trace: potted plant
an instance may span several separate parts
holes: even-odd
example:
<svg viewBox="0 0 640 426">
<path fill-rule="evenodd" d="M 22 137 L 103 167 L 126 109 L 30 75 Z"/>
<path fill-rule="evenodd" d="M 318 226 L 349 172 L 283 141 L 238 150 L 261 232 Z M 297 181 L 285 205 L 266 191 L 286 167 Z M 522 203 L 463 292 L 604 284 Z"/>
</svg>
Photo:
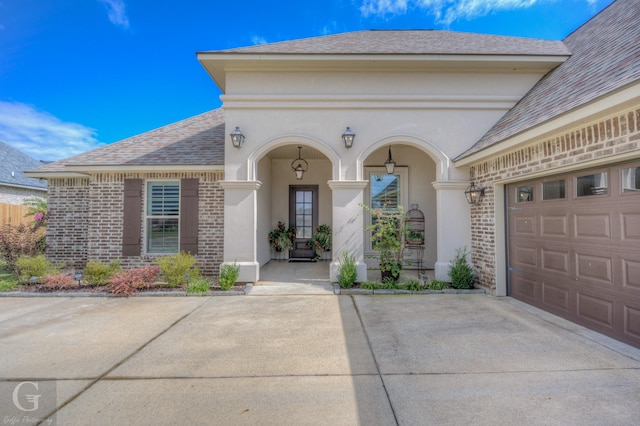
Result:
<svg viewBox="0 0 640 426">
<path fill-rule="evenodd" d="M 296 232 L 295 227 L 287 227 L 283 222 L 279 221 L 277 224 L 275 229 L 271 231 L 268 235 L 269 242 L 271 247 L 275 249 L 277 252 L 281 252 L 290 248 L 293 246 L 293 239 L 295 238 Z"/>
<path fill-rule="evenodd" d="M 393 211 L 386 211 L 378 209 L 371 209 L 369 206 L 363 205 L 365 209 L 371 212 L 372 220 L 372 224 L 367 227 L 367 230 L 371 232 L 371 238 L 373 249 L 378 252 L 379 267 L 381 272 L 381 278 L 383 282 L 397 282 L 399 278 L 402 267 L 402 263 L 403 241 L 402 236 L 406 231 L 404 228 L 404 215 L 401 207 Z"/>
<path fill-rule="evenodd" d="M 332 247 L 332 232 L 331 228 L 327 225 L 321 225 L 317 227 L 317 228 L 311 239 L 306 242 L 307 246 L 315 250 L 315 257 L 316 259 L 321 257 L 323 253 L 331 251 Z"/>
</svg>

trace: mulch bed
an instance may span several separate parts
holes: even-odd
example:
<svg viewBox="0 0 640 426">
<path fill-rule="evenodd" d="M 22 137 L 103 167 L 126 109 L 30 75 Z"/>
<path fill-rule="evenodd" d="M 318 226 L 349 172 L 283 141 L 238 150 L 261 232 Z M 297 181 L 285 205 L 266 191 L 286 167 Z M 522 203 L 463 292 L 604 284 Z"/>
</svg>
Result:
<svg viewBox="0 0 640 426">
<path fill-rule="evenodd" d="M 41 285 L 22 285 L 11 291 L 13 292 L 28 293 L 55 293 L 57 294 L 64 293 L 74 294 L 81 293 L 103 294 L 112 295 L 107 286 L 96 286 L 82 285 L 61 289 L 56 288 L 54 289 L 45 287 Z M 182 287 L 169 287 L 164 283 L 156 283 L 147 288 L 137 290 L 134 294 L 155 293 L 175 293 L 178 295 L 185 293 L 186 289 Z M 233 286 L 227 291 L 222 290 L 219 286 L 211 286 L 208 292 L 218 292 L 222 293 L 229 292 L 244 292 L 246 288 L 246 284 L 242 283 Z"/>
</svg>

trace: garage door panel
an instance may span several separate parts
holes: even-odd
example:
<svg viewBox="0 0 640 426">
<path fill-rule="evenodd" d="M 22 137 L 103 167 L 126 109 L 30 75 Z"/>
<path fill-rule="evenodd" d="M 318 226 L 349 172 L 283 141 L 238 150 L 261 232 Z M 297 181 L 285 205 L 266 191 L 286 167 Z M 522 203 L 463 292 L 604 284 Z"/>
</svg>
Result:
<svg viewBox="0 0 640 426">
<path fill-rule="evenodd" d="M 541 236 L 546 237 L 569 237 L 569 232 L 568 226 L 569 220 L 568 215 L 544 215 L 540 217 L 541 225 Z"/>
<path fill-rule="evenodd" d="M 524 266 L 536 267 L 538 266 L 537 247 L 530 247 L 522 245 L 517 245 L 512 252 L 513 259 L 513 263 L 518 267 L 526 267 Z"/>
<path fill-rule="evenodd" d="M 577 316 L 581 319 L 587 322 L 593 322 L 610 329 L 613 329 L 613 318 L 614 306 L 613 301 L 610 300 L 597 295 L 583 293 L 579 291 L 577 293 Z"/>
<path fill-rule="evenodd" d="M 552 284 L 544 283 L 542 285 L 542 299 L 544 304 L 553 307 L 553 308 L 562 310 L 564 314 L 568 314 L 570 310 L 570 293 L 568 289 L 562 288 Z"/>
<path fill-rule="evenodd" d="M 628 241 L 638 243 L 640 243 L 640 212 L 622 212 L 621 215 L 622 233 L 622 237 L 623 241 Z"/>
<path fill-rule="evenodd" d="M 578 280 L 585 279 L 592 279 L 600 281 L 601 283 L 613 286 L 613 259 L 609 256 L 596 256 L 577 252 L 575 261 L 576 267 L 576 277 Z"/>
<path fill-rule="evenodd" d="M 640 291 L 640 261 L 623 258 L 622 260 L 623 268 L 622 266 L 623 273 L 622 282 L 624 288 L 628 288 L 631 291 Z"/>
<path fill-rule="evenodd" d="M 638 339 L 640 342 L 640 310 L 630 306 L 624 306 L 624 333 L 633 339 Z"/>
<path fill-rule="evenodd" d="M 536 236 L 536 220 L 535 216 L 523 216 L 517 216 L 513 222 L 513 228 L 512 232 L 514 236 Z"/>
<path fill-rule="evenodd" d="M 611 239 L 611 220 L 609 214 L 586 214 L 578 213 L 574 215 L 575 239 L 588 238 L 603 239 L 607 240 Z"/>
<path fill-rule="evenodd" d="M 542 248 L 541 251 L 541 268 L 543 272 L 550 272 L 548 271 L 569 275 L 570 269 L 569 258 L 570 260 L 569 252 L 568 250 L 564 251 L 560 251 Z"/>
<path fill-rule="evenodd" d="M 536 280 L 531 280 L 517 273 L 512 273 L 510 281 L 511 286 L 510 291 L 513 296 L 519 299 L 527 302 L 533 304 L 537 304 L 538 296 L 538 289 L 539 285 Z"/>
</svg>

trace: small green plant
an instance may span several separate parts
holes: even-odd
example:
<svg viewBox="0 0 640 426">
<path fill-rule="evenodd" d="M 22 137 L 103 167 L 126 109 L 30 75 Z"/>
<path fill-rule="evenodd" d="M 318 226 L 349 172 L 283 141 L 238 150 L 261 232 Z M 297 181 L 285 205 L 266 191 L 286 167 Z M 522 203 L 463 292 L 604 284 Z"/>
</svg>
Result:
<svg viewBox="0 0 640 426">
<path fill-rule="evenodd" d="M 114 260 L 107 264 L 97 261 L 91 261 L 86 264 L 84 272 L 83 279 L 87 285 L 93 286 L 106 285 L 114 274 L 122 271 L 119 260 Z"/>
<path fill-rule="evenodd" d="M 427 288 L 430 290 L 438 291 L 447 288 L 449 286 L 447 282 L 437 280 L 433 279 L 434 280 L 430 280 L 427 284 Z"/>
<path fill-rule="evenodd" d="M 277 224 L 275 229 L 271 231 L 268 235 L 268 239 L 271 247 L 280 252 L 288 249 L 293 246 L 293 240 L 296 236 L 296 227 L 287 227 L 281 220 Z"/>
<path fill-rule="evenodd" d="M 468 252 L 466 246 L 462 249 L 457 249 L 455 258 L 452 261 L 452 265 L 449 272 L 452 287 L 459 289 L 468 289 L 473 288 L 473 271 L 467 260 Z"/>
<path fill-rule="evenodd" d="M 22 256 L 17 259 L 15 265 L 15 269 L 20 282 L 27 283 L 32 276 L 39 277 L 56 272 L 56 269 L 52 263 L 48 261 L 44 255 L 39 255 L 35 256 Z"/>
<path fill-rule="evenodd" d="M 18 283 L 14 280 L 0 280 L 0 292 L 4 292 L 13 290 L 17 287 Z"/>
<path fill-rule="evenodd" d="M 381 284 L 377 282 L 370 281 L 360 282 L 360 288 L 370 290 L 375 290 L 381 288 Z"/>
<path fill-rule="evenodd" d="M 353 286 L 357 279 L 357 268 L 356 261 L 354 256 L 345 251 L 342 255 L 342 257 L 339 261 L 338 274 L 338 282 L 341 288 L 349 288 Z"/>
<path fill-rule="evenodd" d="M 324 224 L 317 227 L 316 231 L 313 235 L 311 239 L 306 242 L 307 246 L 314 249 L 316 258 L 320 258 L 322 253 L 331 251 L 332 247 L 332 231 L 328 225 L 324 225 Z"/>
<path fill-rule="evenodd" d="M 396 280 L 391 277 L 385 277 L 383 280 L 382 284 L 382 288 L 388 290 L 398 289 L 398 284 L 397 280 Z"/>
<path fill-rule="evenodd" d="M 220 269 L 219 280 L 219 284 L 222 291 L 227 291 L 234 285 L 238 278 L 240 270 L 240 266 L 235 263 L 229 265 L 228 263 L 221 265 Z"/>
<path fill-rule="evenodd" d="M 407 290 L 414 291 L 421 291 L 425 289 L 425 287 L 422 281 L 416 279 L 412 279 L 407 281 L 402 284 L 402 287 Z"/>
<path fill-rule="evenodd" d="M 156 260 L 156 262 L 160 267 L 160 271 L 165 278 L 169 287 L 177 287 L 185 283 L 190 279 L 195 279 L 200 277 L 200 272 L 198 267 L 195 263 L 195 257 L 189 253 L 181 252 L 175 255 L 162 257 Z"/>
<path fill-rule="evenodd" d="M 200 293 L 207 293 L 210 289 L 210 283 L 208 279 L 204 277 L 200 277 L 198 278 L 189 280 L 186 289 L 187 293 L 195 294 Z"/>
</svg>

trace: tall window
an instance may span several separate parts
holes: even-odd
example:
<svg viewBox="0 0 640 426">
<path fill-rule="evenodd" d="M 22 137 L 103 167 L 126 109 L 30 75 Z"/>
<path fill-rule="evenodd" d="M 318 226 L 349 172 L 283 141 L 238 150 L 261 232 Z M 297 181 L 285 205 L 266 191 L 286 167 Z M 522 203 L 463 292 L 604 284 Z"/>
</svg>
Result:
<svg viewBox="0 0 640 426">
<path fill-rule="evenodd" d="M 405 213 L 408 209 L 408 168 L 404 166 L 396 166 L 394 174 L 387 174 L 385 167 L 365 167 L 365 174 L 368 180 L 369 186 L 368 190 L 365 194 L 365 204 L 369 205 L 372 209 L 378 209 L 390 212 L 397 211 L 399 207 L 404 208 Z M 370 225 L 376 218 L 372 218 L 370 212 L 365 212 L 365 225 Z M 373 250 L 370 238 L 370 232 L 366 232 L 366 245 L 370 251 Z"/>
<path fill-rule="evenodd" d="M 147 184 L 146 217 L 146 249 L 147 253 L 177 253 L 179 250 L 179 245 L 180 181 L 149 181 Z"/>
</svg>

